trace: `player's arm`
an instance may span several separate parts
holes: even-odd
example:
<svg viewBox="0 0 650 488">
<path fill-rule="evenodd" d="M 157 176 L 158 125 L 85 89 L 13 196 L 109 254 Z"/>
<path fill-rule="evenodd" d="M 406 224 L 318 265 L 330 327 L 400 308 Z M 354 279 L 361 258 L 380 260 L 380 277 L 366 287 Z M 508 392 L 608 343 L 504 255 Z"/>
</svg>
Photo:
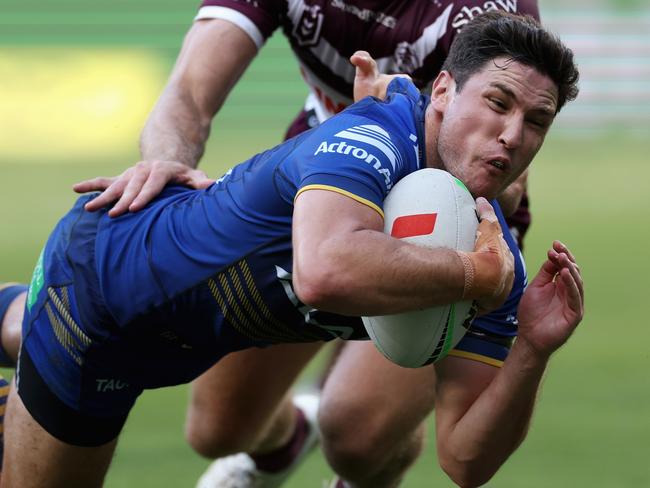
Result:
<svg viewBox="0 0 650 488">
<path fill-rule="evenodd" d="M 475 252 L 466 253 L 473 267 L 473 283 L 468 287 L 466 269 L 467 261 L 455 251 L 441 248 L 433 249 L 415 246 L 383 234 L 383 218 L 377 210 L 350 197 L 334 191 L 311 189 L 298 194 L 295 203 L 293 225 L 293 283 L 297 294 L 301 301 L 322 310 L 349 315 L 373 315 L 394 313 L 435 305 L 456 302 L 462 298 L 475 299 L 486 309 L 493 309 L 504 301 L 510 291 L 513 266 L 510 252 L 502 238 L 493 209 L 485 199 L 479 199 L 482 235 Z"/>
<path fill-rule="evenodd" d="M 149 117 L 141 134 L 140 147 L 142 158 L 149 161 L 160 160 L 178 161 L 195 168 L 203 153 L 213 117 L 221 107 L 229 93 L 257 53 L 257 46 L 245 31 L 233 23 L 219 19 L 196 21 L 188 32 L 168 83 Z"/>
<path fill-rule="evenodd" d="M 213 118 L 224 102 L 228 94 L 257 53 L 256 45 L 246 32 L 231 22 L 219 19 L 196 21 L 186 35 L 180 54 L 166 86 L 150 115 L 141 134 L 140 145 L 142 161 L 116 178 L 98 178 L 75 185 L 74 190 L 80 192 L 106 190 L 86 206 L 87 210 L 97 210 L 117 200 L 109 215 L 116 216 L 129 210 L 136 211 L 143 207 L 170 182 L 188 184 L 196 188 L 206 187 L 213 182 L 202 172 L 194 170 L 203 154 Z"/>
<path fill-rule="evenodd" d="M 584 304 L 582 280 L 579 269 L 568 249 L 556 241 L 538 274 L 528 287 L 522 298 L 518 311 L 519 321 L 519 335 L 501 369 L 464 358 L 448 357 L 437 364 L 436 421 L 438 454 L 441 466 L 454 482 L 461 486 L 478 486 L 487 482 L 525 438 L 542 378 L 551 354 L 566 341 L 582 318 Z"/>
<path fill-rule="evenodd" d="M 205 188 L 214 182 L 201 171 L 194 169 L 204 149 L 212 118 L 223 103 L 227 94 L 256 53 L 256 46 L 240 28 L 226 21 L 214 19 L 197 22 L 187 35 L 181 52 L 168 84 L 148 120 L 141 136 L 141 152 L 144 159 L 117 177 L 99 177 L 76 184 L 73 188 L 76 192 L 103 191 L 101 195 L 87 204 L 85 209 L 93 212 L 116 201 L 108 215 L 115 217 L 129 211 L 139 211 L 169 183 L 178 183 L 197 189 Z M 366 51 L 358 51 L 350 59 L 356 70 L 354 86 L 355 100 L 368 96 L 384 98 L 389 84 L 397 76 L 410 78 L 406 75 L 381 75 L 373 58 Z M 217 57 L 212 55 L 215 46 L 224 46 Z"/>
</svg>

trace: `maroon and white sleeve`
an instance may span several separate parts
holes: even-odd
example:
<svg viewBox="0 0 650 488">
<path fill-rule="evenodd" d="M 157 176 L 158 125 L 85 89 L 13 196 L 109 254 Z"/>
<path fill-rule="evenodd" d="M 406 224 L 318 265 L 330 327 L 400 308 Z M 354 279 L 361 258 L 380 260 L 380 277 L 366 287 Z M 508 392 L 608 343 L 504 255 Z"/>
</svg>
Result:
<svg viewBox="0 0 650 488">
<path fill-rule="evenodd" d="M 246 32 L 256 45 L 259 50 L 279 25 L 278 14 L 278 8 L 273 0 L 203 0 L 198 12 L 194 20 L 217 19 L 226 20 L 236 25 Z"/>
</svg>

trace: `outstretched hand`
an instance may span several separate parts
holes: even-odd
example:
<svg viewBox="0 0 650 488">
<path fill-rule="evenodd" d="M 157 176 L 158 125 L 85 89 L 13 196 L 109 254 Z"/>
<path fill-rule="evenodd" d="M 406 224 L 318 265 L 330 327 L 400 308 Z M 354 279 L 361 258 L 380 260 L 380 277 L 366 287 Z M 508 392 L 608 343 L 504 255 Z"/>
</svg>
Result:
<svg viewBox="0 0 650 488">
<path fill-rule="evenodd" d="M 93 212 L 116 202 L 108 214 L 112 217 L 116 217 L 129 211 L 134 212 L 141 210 L 170 183 L 176 183 L 196 189 L 204 189 L 211 185 L 215 180 L 208 178 L 203 171 L 195 169 L 176 161 L 141 161 L 134 166 L 129 168 L 117 177 L 99 177 L 83 181 L 74 185 L 73 190 L 79 193 L 95 191 L 103 192 L 85 205 L 85 210 Z"/>
<path fill-rule="evenodd" d="M 535 351 L 548 356 L 566 342 L 584 316 L 584 288 L 580 269 L 573 255 L 565 245 L 558 241 L 554 241 L 540 270 L 527 288 L 521 300 L 518 311 L 519 325 L 519 340 L 525 340 Z"/>
<path fill-rule="evenodd" d="M 354 97 L 354 101 L 356 102 L 368 96 L 372 96 L 381 99 L 385 99 L 387 87 L 394 78 L 401 77 L 411 80 L 410 76 L 403 74 L 388 75 L 380 73 L 376 62 L 367 51 L 357 51 L 350 57 L 350 61 L 356 68 L 353 91 Z"/>
</svg>

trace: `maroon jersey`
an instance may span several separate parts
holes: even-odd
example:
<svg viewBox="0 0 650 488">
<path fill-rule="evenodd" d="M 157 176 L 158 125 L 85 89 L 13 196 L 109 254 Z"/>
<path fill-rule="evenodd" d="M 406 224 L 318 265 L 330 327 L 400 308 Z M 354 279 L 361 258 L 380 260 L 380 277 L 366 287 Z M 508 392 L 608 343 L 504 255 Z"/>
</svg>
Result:
<svg viewBox="0 0 650 488">
<path fill-rule="evenodd" d="M 301 72 L 310 89 L 304 108 L 288 129 L 286 137 L 291 137 L 320 123 L 352 103 L 355 70 L 348 58 L 357 50 L 367 50 L 377 62 L 380 71 L 384 73 L 408 73 L 420 89 L 427 87 L 435 79 L 446 57 L 455 34 L 474 17 L 490 10 L 502 10 L 513 13 L 528 14 L 539 20 L 537 0 L 460 0 L 455 2 L 443 0 L 204 0 L 196 19 L 220 18 L 234 23 L 247 33 L 259 49 L 277 28 L 281 27 L 298 60 Z M 523 238 L 530 223 L 527 198 L 525 197 L 516 213 L 506 220 L 517 237 L 520 248 L 523 248 Z"/>
<path fill-rule="evenodd" d="M 314 111 L 319 123 L 352 103 L 353 83 L 355 71 L 348 58 L 360 48 L 369 52 L 377 62 L 381 73 L 408 73 L 419 88 L 424 88 L 436 77 L 446 57 L 455 34 L 474 17 L 488 11 L 497 9 L 540 17 L 536 0 L 458 1 L 438 0 L 204 0 L 196 19 L 218 18 L 228 20 L 243 29 L 260 48 L 268 37 L 281 26 L 299 62 L 301 72 L 311 91 L 304 109 Z"/>
</svg>

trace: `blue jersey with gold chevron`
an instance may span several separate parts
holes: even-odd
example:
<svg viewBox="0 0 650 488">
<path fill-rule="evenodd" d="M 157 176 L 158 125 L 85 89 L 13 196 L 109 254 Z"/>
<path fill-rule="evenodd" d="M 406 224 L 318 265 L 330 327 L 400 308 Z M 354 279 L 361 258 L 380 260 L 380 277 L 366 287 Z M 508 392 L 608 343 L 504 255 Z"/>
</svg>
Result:
<svg viewBox="0 0 650 488">
<path fill-rule="evenodd" d="M 188 382 L 230 351 L 275 343 L 328 340 L 333 338 L 368 339 L 360 319 L 319 311 L 300 303 L 293 291 L 291 229 L 294 198 L 302 191 L 320 187 L 347 195 L 380 212 L 385 196 L 399 179 L 424 166 L 424 112 L 428 102 L 409 81 L 399 79 L 390 84 L 386 101 L 366 98 L 321 125 L 235 167 L 211 187 L 202 191 L 170 186 L 144 210 L 113 219 L 105 211 L 89 214 L 82 207 L 92 196 L 83 196 L 59 223 L 45 246 L 30 286 L 23 329 L 23 364 L 32 365 L 51 391 L 67 406 L 94 415 L 105 416 L 128 411 L 141 389 Z M 477 319 L 467 337 L 452 354 L 499 364 L 507 353 L 510 339 L 516 334 L 516 307 L 526 282 L 522 261 L 517 259 L 515 286 L 505 307 L 489 316 Z M 519 252 L 502 220 L 503 231 L 513 252 L 519 258 Z"/>
</svg>

